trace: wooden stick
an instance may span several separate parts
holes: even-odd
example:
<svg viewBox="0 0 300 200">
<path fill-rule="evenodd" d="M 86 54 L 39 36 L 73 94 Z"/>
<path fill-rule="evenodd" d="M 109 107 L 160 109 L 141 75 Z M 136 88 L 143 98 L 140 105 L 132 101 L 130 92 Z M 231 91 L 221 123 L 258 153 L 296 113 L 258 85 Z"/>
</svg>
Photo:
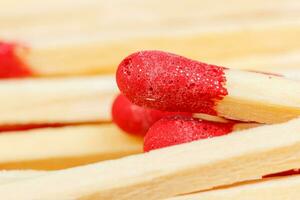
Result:
<svg viewBox="0 0 300 200">
<path fill-rule="evenodd" d="M 121 131 L 112 124 L 105 124 L 101 125 L 91 125 L 69 126 L 58 128 L 43 128 L 27 131 L 9 132 L 4 132 L 0 134 L 0 164 L 0 169 L 40 169 L 47 170 L 60 169 L 108 159 L 116 158 L 132 154 L 141 153 L 142 149 L 142 139 L 128 135 L 128 134 Z M 235 123 L 232 129 L 235 131 L 247 129 L 259 126 L 259 124 L 251 123 Z M 19 147 L 16 149 L 11 149 L 11 145 Z"/>
<path fill-rule="evenodd" d="M 299 190 L 300 186 L 300 178 L 299 174 L 294 176 L 291 176 L 264 180 L 251 182 L 247 184 L 235 185 L 225 188 L 203 192 L 187 195 L 177 196 L 179 197 L 168 198 L 168 200 L 221 200 L 219 199 L 226 200 L 247 200 L 251 199 L 260 200 L 270 199 L 274 200 L 293 199 L 300 199 L 300 194 Z"/>
<path fill-rule="evenodd" d="M 209 189 L 216 187 L 245 181 L 261 179 L 261 176 L 299 167 L 300 163 L 300 118 L 286 123 L 259 127 L 221 137 L 214 138 L 171 147 L 158 150 L 148 153 L 76 168 L 58 171 L 44 176 L 0 186 L 0 192 L 3 198 L 8 199 L 74 199 L 161 199 L 183 194 Z"/>
<path fill-rule="evenodd" d="M 296 69 L 280 69 L 282 70 L 278 69 L 277 71 L 278 73 L 283 75 L 283 76 L 288 78 L 291 79 L 295 80 L 300 81 L 300 69 L 298 68 L 294 68 Z M 300 66 L 300 61 L 299 64 L 298 66 Z"/>
<path fill-rule="evenodd" d="M 5 184 L 10 183 L 15 181 L 19 181 L 30 178 L 36 177 L 42 175 L 44 175 L 51 172 L 39 170 L 3 170 L 1 171 L 0 172 L 0 184 Z"/>
<path fill-rule="evenodd" d="M 134 53 L 123 59 L 118 68 L 117 73 L 117 83 L 122 93 L 134 103 L 138 105 L 160 110 L 169 111 L 175 111 L 199 113 L 204 113 L 242 121 L 246 121 L 264 123 L 275 123 L 287 121 L 300 115 L 300 82 L 277 76 L 253 72 L 230 69 L 193 60 L 174 54 L 161 51 L 149 50 Z"/>
<path fill-rule="evenodd" d="M 161 37 L 153 36 L 140 39 L 129 36 L 118 42 L 97 39 L 78 42 L 70 44 L 58 44 L 55 48 L 49 45 L 43 45 L 39 46 L 29 43 L 28 46 L 31 47 L 29 51 L 23 51 L 19 55 L 23 60 L 32 70 L 35 75 L 40 76 L 67 75 L 110 73 L 114 72 L 121 59 L 130 53 L 138 50 L 141 45 L 145 49 L 159 49 L 171 51 L 197 59 L 201 58 L 206 61 L 213 63 L 218 63 L 222 64 L 226 59 L 242 56 L 255 54 L 257 50 L 260 53 L 278 51 L 280 52 L 287 48 L 295 49 L 300 45 L 293 39 L 292 33 L 299 34 L 300 31 L 294 26 L 285 25 L 278 27 L 274 27 L 262 29 L 261 28 L 253 29 L 249 29 L 249 31 L 241 30 L 236 30 L 225 32 L 213 30 L 202 33 L 201 32 L 176 36 L 171 35 L 163 39 L 163 44 Z M 229 52 L 227 44 L 240 43 L 240 46 L 250 46 L 246 40 L 247 37 L 257 41 L 255 44 L 259 44 L 255 49 L 239 48 L 237 47 Z M 277 43 L 277 47 L 271 46 L 272 41 L 279 41 L 286 37 L 290 39 L 286 39 L 280 43 Z M 183 48 L 180 44 L 184 42 L 187 48 Z M 219 46 L 226 46 L 227 48 L 223 49 Z M 121 51 L 115 51 L 116 48 L 121 49 Z M 267 40 L 264 36 L 268 35 Z M 214 43 L 208 42 L 213 40 Z"/>
<path fill-rule="evenodd" d="M 208 24 L 202 19 L 206 19 L 210 22 L 215 22 L 218 20 L 222 22 L 239 22 L 259 18 L 262 11 L 266 11 L 262 14 L 268 19 L 293 19 L 299 16 L 299 13 L 291 9 L 297 7 L 297 2 L 289 0 L 284 2 L 280 1 L 275 1 L 271 8 L 267 7 L 268 2 L 261 2 L 257 0 L 253 1 L 246 1 L 242 3 L 239 1 L 235 0 L 233 4 L 226 4 L 216 7 L 214 3 L 207 0 L 186 2 L 186 7 L 191 10 L 187 14 L 181 3 L 167 0 L 162 3 L 158 0 L 154 0 L 150 3 L 138 3 L 138 1 L 126 0 L 123 2 L 110 2 L 108 5 L 106 1 L 100 0 L 96 1 L 92 0 L 74 2 L 72 8 L 68 7 L 70 1 L 66 0 L 60 0 L 46 1 L 42 3 L 36 0 L 27 0 L 26 4 L 15 0 L 7 2 L 1 2 L 0 12 L 0 16 L 3 20 L 1 25 L 6 25 L 5 29 L 15 25 L 27 23 L 33 25 L 29 22 L 34 21 L 39 25 L 48 22 L 52 26 L 63 23 L 67 20 L 73 19 L 82 20 L 78 22 L 88 22 L 97 17 L 103 17 L 107 16 L 112 22 L 108 24 L 106 20 L 98 22 L 95 26 L 104 25 L 109 27 L 122 28 L 115 25 L 117 25 L 127 21 L 126 25 L 135 23 L 128 19 L 136 19 L 137 23 L 144 28 L 146 25 L 161 26 L 160 24 L 151 24 L 152 20 L 157 23 L 169 19 L 178 27 L 181 23 L 175 20 L 184 16 L 186 20 L 193 20 L 200 25 Z M 146 17 L 136 18 L 137 9 L 142 10 Z M 114 12 L 123 10 L 133 12 L 127 14 Z M 168 9 L 171 2 L 173 7 L 177 14 Z M 203 12 L 199 13 L 195 7 L 202 6 Z M 292 11 L 291 15 L 282 15 L 283 12 Z M 101 8 L 107 12 L 101 13 L 97 12 Z M 155 12 L 150 12 L 146 7 L 152 10 L 158 8 Z M 113 16 L 120 16 L 120 19 L 114 20 Z M 14 17 L 15 21 L 4 21 L 6 20 Z M 74 14 L 72 15 L 64 15 L 65 12 Z M 154 17 L 150 22 L 147 17 Z M 132 7 L 128 7 L 128 3 L 132 3 Z M 179 11 L 182 16 L 177 16 Z M 266 19 L 264 18 L 258 21 L 259 22 Z M 125 15 L 128 18 L 121 18 Z M 192 26 L 189 23 L 185 26 Z M 41 16 L 40 19 L 36 17 Z M 52 24 L 53 21 L 57 23 Z M 77 31 L 84 31 L 80 29 Z"/>
<path fill-rule="evenodd" d="M 65 168 L 103 160 L 121 157 L 127 155 L 134 154 L 142 152 L 142 139 L 131 136 L 121 131 L 112 124 L 105 124 L 101 125 L 91 125 L 69 126 L 58 128 L 42 128 L 33 130 L 13 132 L 8 133 L 4 132 L 0 134 L 0 169 L 41 169 L 46 170 L 61 169 Z M 252 128 L 260 125 L 259 124 L 251 123 L 235 123 L 232 130 L 235 131 Z M 10 146 L 19 146 L 15 149 L 11 149 Z"/>
<path fill-rule="evenodd" d="M 221 117 L 215 116 L 200 113 L 196 113 L 192 115 L 194 116 L 192 117 L 197 118 L 208 121 L 224 123 L 230 123 L 230 122 L 234 123 L 233 130 L 234 131 L 238 131 L 247 129 L 257 127 L 263 124 L 247 122 L 231 121 L 227 119 Z"/>
<path fill-rule="evenodd" d="M 241 58 L 233 59 L 232 61 L 228 61 L 223 64 L 226 66 L 230 66 L 231 68 L 240 69 L 245 69 L 254 70 L 258 72 L 274 74 L 280 75 L 293 80 L 300 80 L 300 72 L 299 68 L 300 64 L 300 59 L 299 55 L 300 53 L 299 51 L 297 52 L 290 52 L 282 54 L 275 54 L 255 56 L 251 56 L 246 58 Z"/>
<path fill-rule="evenodd" d="M 222 65 L 226 66 L 230 66 L 230 68 L 239 69 L 254 70 L 268 72 L 279 73 L 282 71 L 290 69 L 295 69 L 299 68 L 300 64 L 300 60 L 299 55 L 300 53 L 299 48 L 298 50 L 274 53 L 259 54 L 259 53 L 240 57 L 232 58 L 223 62 Z"/>
<path fill-rule="evenodd" d="M 98 76 L 96 77 L 68 78 L 38 79 L 4 80 L 0 80 L 0 125 L 36 124 L 53 124 L 57 123 L 61 124 L 91 122 L 107 122 L 111 121 L 110 110 L 113 99 L 117 93 L 117 90 L 113 76 Z"/>
<path fill-rule="evenodd" d="M 225 70 L 226 84 L 225 86 L 228 91 L 228 95 L 226 96 L 220 101 L 216 103 L 216 110 L 220 116 L 240 120 L 245 120 L 254 121 L 262 123 L 274 123 L 283 122 L 296 117 L 300 115 L 300 82 L 296 81 L 292 81 L 284 78 L 257 73 L 234 70 Z"/>
<path fill-rule="evenodd" d="M 108 159 L 118 158 L 123 156 L 142 152 L 142 143 L 141 138 L 137 138 L 129 135 L 121 131 L 112 124 L 107 124 L 105 125 L 98 125 L 72 126 L 60 128 L 45 128 L 28 131 L 23 131 L 0 134 L 0 169 L 39 169 L 46 170 L 61 169 L 85 164 Z"/>
</svg>

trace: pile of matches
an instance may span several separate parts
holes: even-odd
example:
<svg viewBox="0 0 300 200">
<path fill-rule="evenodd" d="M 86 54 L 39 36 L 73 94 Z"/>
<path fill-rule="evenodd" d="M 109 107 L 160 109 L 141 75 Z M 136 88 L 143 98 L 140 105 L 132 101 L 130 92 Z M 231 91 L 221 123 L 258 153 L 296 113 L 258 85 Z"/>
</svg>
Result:
<svg viewBox="0 0 300 200">
<path fill-rule="evenodd" d="M 265 200 L 300 199 L 300 191 L 300 127 L 300 82 L 285 75 L 233 69 L 205 63 L 167 52 L 153 50 L 136 52 L 124 58 L 119 64 L 115 75 L 45 77 L 41 78 L 39 74 L 18 56 L 18 52 L 27 50 L 22 45 L 2 42 L 0 46 L 0 111 L 0 168 L 7 171 L 0 171 L 0 194 L 3 199 L 49 200 L 56 199 L 107 199 L 184 200 L 188 199 L 207 200 Z"/>
</svg>

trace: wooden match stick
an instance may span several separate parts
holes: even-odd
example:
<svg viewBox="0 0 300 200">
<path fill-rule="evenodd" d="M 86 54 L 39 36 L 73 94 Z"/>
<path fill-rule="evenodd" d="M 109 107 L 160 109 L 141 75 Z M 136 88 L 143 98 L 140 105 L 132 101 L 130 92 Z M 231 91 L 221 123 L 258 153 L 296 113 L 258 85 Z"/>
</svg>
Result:
<svg viewBox="0 0 300 200">
<path fill-rule="evenodd" d="M 285 198 L 292 199 L 296 199 L 300 198 L 300 194 L 299 190 L 300 184 L 300 178 L 299 174 L 294 176 L 272 178 L 256 181 L 252 181 L 248 183 L 237 184 L 227 187 L 209 191 L 177 196 L 178 197 L 173 197 L 165 199 L 167 200 L 187 200 L 185 199 L 194 200 L 217 200 L 221 199 L 228 200 L 246 200 L 250 198 L 252 199 L 259 200 L 269 199 L 276 200 L 281 200 Z M 50 173 L 45 171 L 24 170 L 20 170 L 16 171 L 12 170 L 13 171 L 6 171 L 0 172 L 0 184 L 5 184 L 17 181 L 21 181 L 26 179 L 48 174 Z"/>
<path fill-rule="evenodd" d="M 92 125 L 70 126 L 59 128 L 44 128 L 27 131 L 23 131 L 0 134 L 0 169 L 39 169 L 46 170 L 61 169 L 85 164 L 108 159 L 118 158 L 123 156 L 142 152 L 142 139 L 140 138 L 129 135 L 121 131 L 114 124 L 106 124 L 102 125 Z"/>
<path fill-rule="evenodd" d="M 142 152 L 142 138 L 132 136 L 116 128 L 114 124 L 103 124 L 101 125 L 91 125 L 69 126 L 58 128 L 41 128 L 33 130 L 13 132 L 8 133 L 4 132 L 0 134 L 0 169 L 41 169 L 46 170 L 61 169 L 84 164 L 108 159 L 117 158 L 128 155 Z M 231 131 L 235 131 L 252 128 L 259 125 L 254 123 L 234 123 Z M 19 146 L 15 149 L 11 149 L 10 146 Z"/>
<path fill-rule="evenodd" d="M 278 74 L 282 74 L 283 76 L 288 78 L 291 79 L 295 80 L 300 81 L 300 69 L 298 68 L 299 69 L 295 68 L 294 69 L 290 68 L 292 69 L 280 69 L 282 70 L 278 69 L 277 72 Z M 299 64 L 298 66 L 300 66 L 300 61 Z"/>
<path fill-rule="evenodd" d="M 26 79 L 0 80 L 0 126 L 10 125 L 43 124 L 61 124 L 95 122 L 107 122 L 111 121 L 110 110 L 113 99 L 117 93 L 117 90 L 113 76 L 97 76 L 95 77 L 69 78 L 30 79 Z"/>
<path fill-rule="evenodd" d="M 216 107 L 215 108 L 220 115 L 223 116 L 235 119 L 254 121 L 262 123 L 274 123 L 283 122 L 294 118 L 300 115 L 300 82 L 289 80 L 285 78 L 269 75 L 257 73 L 234 70 L 225 70 L 225 76 L 227 80 L 224 86 L 227 88 L 228 94 L 224 99 L 216 103 Z"/>
<path fill-rule="evenodd" d="M 37 170 L 3 170 L 1 171 L 0 172 L 0 184 L 6 184 L 11 182 L 24 180 L 24 179 L 36 177 L 42 175 L 44 175 L 51 172 L 47 171 Z"/>
<path fill-rule="evenodd" d="M 221 200 L 219 199 L 226 200 L 247 200 L 251 199 L 260 200 L 270 199 L 274 200 L 293 199 L 300 199 L 300 190 L 299 192 L 300 184 L 300 178 L 299 174 L 294 176 L 290 176 L 286 177 L 275 178 L 259 181 L 254 181 L 249 183 L 245 183 L 240 185 L 235 185 L 225 188 L 192 194 L 188 195 L 184 195 L 166 199 L 169 200 Z"/>
<path fill-rule="evenodd" d="M 120 64 L 117 73 L 117 82 L 119 87 L 123 94 L 133 102 L 138 105 L 165 111 L 175 111 L 210 114 L 243 121 L 250 121 L 262 123 L 274 123 L 283 122 L 296 117 L 300 115 L 300 82 L 291 80 L 281 77 L 265 74 L 253 72 L 234 70 L 225 68 L 196 61 L 170 53 L 159 51 L 142 51 L 130 55 L 123 60 Z"/>
<path fill-rule="evenodd" d="M 101 163 L 54 172 L 48 175 L 0 186 L 0 193 L 4 199 L 66 199 L 70 198 L 77 199 L 161 199 L 183 194 L 210 189 L 216 187 L 247 181 L 261 179 L 261 176 L 300 167 L 300 118 L 286 123 L 259 127 L 220 137 L 180 145 L 153 151 L 149 153 L 131 156 L 116 160 L 106 161 Z"/>
<path fill-rule="evenodd" d="M 189 116 L 179 115 L 172 115 L 161 119 L 152 125 L 147 132 L 144 138 L 144 152 L 148 152 L 153 150 L 171 146 L 209 138 L 218 137 L 228 134 L 231 134 L 236 131 L 241 130 L 247 129 L 259 126 L 261 124 L 253 123 L 243 123 L 235 121 L 222 122 L 210 121 L 200 119 L 196 119 Z"/>
<path fill-rule="evenodd" d="M 234 131 L 238 131 L 251 128 L 257 127 L 261 125 L 263 125 L 262 124 L 250 122 L 244 123 L 240 121 L 232 121 L 225 118 L 220 117 L 211 115 L 209 115 L 201 113 L 196 113 L 192 115 L 194 116 L 192 117 L 204 120 L 213 122 L 228 123 L 234 123 L 233 129 Z"/>
<path fill-rule="evenodd" d="M 276 53 L 256 54 L 240 57 L 233 58 L 230 60 L 224 61 L 222 64 L 225 66 L 230 66 L 230 68 L 239 69 L 252 70 L 268 72 L 279 73 L 282 71 L 293 69 L 297 70 L 298 69 L 300 64 L 300 60 L 299 56 L 300 52 L 298 48 L 297 50 Z"/>
<path fill-rule="evenodd" d="M 300 32 L 299 25 L 288 21 L 277 23 L 273 21 L 261 23 L 254 27 L 242 28 L 236 27 L 236 23 L 227 23 L 223 25 L 218 24 L 203 27 L 199 24 L 200 30 L 195 30 L 195 26 L 188 28 L 185 33 L 176 33 L 180 28 L 172 30 L 162 30 L 162 27 L 155 27 L 150 31 L 146 29 L 139 37 L 128 28 L 127 32 L 120 41 L 119 31 L 112 27 L 97 27 L 89 25 L 87 28 L 93 27 L 92 30 L 79 32 L 75 35 L 64 28 L 71 26 L 70 30 L 78 27 L 71 24 L 64 20 L 60 26 L 56 26 L 58 22 L 55 15 L 55 21 L 49 24 L 48 31 L 45 32 L 45 21 L 40 20 L 41 25 L 36 25 L 36 19 L 28 19 L 33 25 L 29 28 L 27 24 L 19 22 L 10 28 L 4 28 L 7 22 L 22 20 L 23 17 L 10 16 L 2 23 L 0 35 L 4 42 L 12 42 L 19 41 L 27 47 L 26 50 L 17 50 L 16 53 L 22 62 L 37 76 L 77 75 L 86 74 L 113 73 L 116 69 L 118 62 L 124 57 L 130 53 L 138 50 L 141 46 L 145 49 L 160 49 L 175 52 L 196 59 L 204 59 L 208 62 L 220 64 L 226 63 L 227 60 L 234 59 L 238 57 L 267 54 L 268 53 L 280 53 L 299 49 L 299 43 L 296 39 Z M 248 69 L 257 68 L 254 66 L 247 66 Z M 81 25 L 92 23 L 83 21 Z M 167 36 L 162 40 L 161 36 L 162 34 Z M 46 38 L 45 34 L 46 32 L 50 34 Z M 90 38 L 92 32 L 95 38 Z M 86 13 L 78 19 L 79 20 L 84 17 Z M 22 30 L 19 26 L 25 26 Z M 41 18 L 40 14 L 36 18 Z M 61 14 L 65 19 L 65 14 Z M 120 24 L 115 24 L 115 26 L 120 26 Z M 256 41 L 254 46 L 252 41 Z M 152 30 L 160 30 L 157 32 Z"/>
<path fill-rule="evenodd" d="M 195 118 L 198 118 L 204 120 L 213 122 L 230 123 L 234 122 L 233 131 L 239 131 L 248 129 L 256 127 L 263 125 L 263 124 L 256 123 L 250 122 L 244 123 L 240 121 L 232 121 L 225 118 L 200 113 L 195 113 L 197 114 L 193 114 L 194 119 Z"/>
</svg>

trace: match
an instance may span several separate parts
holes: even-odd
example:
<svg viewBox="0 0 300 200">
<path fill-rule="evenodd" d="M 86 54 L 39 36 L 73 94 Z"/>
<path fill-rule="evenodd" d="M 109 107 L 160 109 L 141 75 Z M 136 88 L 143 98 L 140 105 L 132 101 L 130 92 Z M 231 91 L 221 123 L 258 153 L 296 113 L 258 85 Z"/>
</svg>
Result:
<svg viewBox="0 0 300 200">
<path fill-rule="evenodd" d="M 142 138 L 132 136 L 125 133 L 112 124 L 104 124 L 102 125 L 92 125 L 70 126 L 58 128 L 43 128 L 31 130 L 5 133 L 6 132 L 0 133 L 0 169 L 24 169 L 47 170 L 52 170 L 63 169 L 105 160 L 118 158 L 132 154 L 142 153 Z"/>
<path fill-rule="evenodd" d="M 146 199 L 153 200 L 173 197 L 177 195 L 190 193 L 251 180 L 259 180 L 265 175 L 280 172 L 300 167 L 300 134 L 300 118 L 285 123 L 274 125 L 269 125 L 246 130 L 224 136 L 194 142 L 157 150 L 142 154 L 80 167 L 57 171 L 47 175 L 0 186 L 0 192 L 3 198 L 10 199 L 53 199 L 58 198 L 67 199 L 71 197 L 75 199 Z"/>
<path fill-rule="evenodd" d="M 117 73 L 117 83 L 122 93 L 134 103 L 138 105 L 160 110 L 168 111 L 181 112 L 204 113 L 242 121 L 246 121 L 264 123 L 275 123 L 284 122 L 294 118 L 300 115 L 300 82 L 269 74 L 235 70 L 191 60 L 187 58 L 166 52 L 158 51 L 142 51 L 130 55 L 120 63 Z"/>
<path fill-rule="evenodd" d="M 112 76 L 97 76 L 93 77 L 56 78 L 42 79 L 17 79 L 1 80 L 0 83 L 0 126 L 19 125 L 36 125 L 67 124 L 97 122 L 111 122 L 111 107 L 113 100 L 117 93 L 117 87 L 116 87 Z"/>
</svg>

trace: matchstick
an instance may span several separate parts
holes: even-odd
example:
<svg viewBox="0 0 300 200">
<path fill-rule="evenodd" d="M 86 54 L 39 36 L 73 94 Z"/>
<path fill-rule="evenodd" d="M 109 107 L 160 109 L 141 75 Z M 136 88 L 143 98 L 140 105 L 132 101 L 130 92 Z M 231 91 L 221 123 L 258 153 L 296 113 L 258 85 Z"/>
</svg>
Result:
<svg viewBox="0 0 300 200">
<path fill-rule="evenodd" d="M 60 128 L 44 128 L 26 131 L 13 132 L 0 134 L 0 169 L 31 169 L 48 170 L 61 169 L 76 166 L 108 159 L 113 159 L 132 154 L 141 153 L 142 151 L 142 138 L 132 136 L 125 133 L 120 130 L 113 124 L 105 124 L 103 125 L 94 125 L 68 126 Z"/>
<path fill-rule="evenodd" d="M 157 150 L 149 153 L 131 156 L 116 160 L 107 161 L 95 164 L 54 172 L 48 175 L 0 186 L 0 191 L 2 198 L 9 199 L 69 199 L 147 199 L 152 200 L 173 197 L 177 195 L 201 191 L 241 182 L 261 179 L 262 175 L 270 174 L 296 168 L 300 166 L 300 118 L 282 124 L 268 125 L 239 132 L 220 137 L 190 143 Z"/>
<path fill-rule="evenodd" d="M 114 73 L 120 60 L 130 53 L 139 50 L 141 46 L 145 49 L 161 49 L 178 53 L 196 59 L 204 59 L 207 61 L 220 64 L 231 58 L 252 55 L 258 52 L 258 54 L 274 52 L 280 52 L 285 49 L 290 50 L 295 50 L 299 49 L 299 43 L 295 42 L 297 33 L 300 33 L 299 25 L 280 24 L 264 23 L 264 29 L 259 27 L 251 29 L 247 31 L 225 26 L 219 30 L 211 28 L 204 32 L 198 31 L 197 33 L 180 35 L 165 33 L 170 36 L 165 38 L 163 44 L 160 37 L 154 36 L 147 37 L 145 32 L 145 37 L 137 38 L 128 37 L 128 39 L 113 41 L 111 42 L 97 39 L 81 41 L 77 43 L 67 44 L 57 44 L 58 48 L 54 48 L 49 45 L 33 45 L 27 53 L 19 54 L 22 58 L 37 76 L 70 75 L 109 73 Z M 240 46 L 250 46 L 246 38 L 256 40 L 257 47 L 253 49 L 251 48 L 245 48 L 241 49 Z M 232 51 L 228 51 L 228 46 L 234 43 L 239 44 L 239 47 L 233 48 Z M 278 41 L 283 40 L 274 47 L 274 43 L 270 46 L 271 41 Z M 114 51 L 117 47 L 121 51 Z M 181 46 L 183 41 L 186 47 Z M 257 67 L 249 66 L 249 69 Z M 224 45 L 224 49 L 219 47 Z M 213 43 L 208 41 L 216 41 Z M 265 35 L 268 35 L 267 40 Z"/>
<path fill-rule="evenodd" d="M 199 62 L 184 57 L 169 53 L 160 51 L 142 51 L 130 55 L 123 60 L 120 64 L 117 73 L 117 82 L 121 92 L 133 102 L 138 105 L 166 111 L 176 111 L 198 113 L 204 113 L 212 115 L 216 115 L 232 119 L 244 121 L 250 121 L 262 123 L 275 123 L 287 121 L 300 115 L 300 82 L 287 79 L 282 77 L 260 73 L 235 70 Z"/>
<path fill-rule="evenodd" d="M 300 175 L 295 175 L 293 176 L 275 178 L 259 181 L 254 181 L 249 183 L 245 183 L 240 185 L 234 185 L 226 188 L 222 188 L 205 192 L 201 192 L 188 195 L 184 195 L 166 199 L 169 200 L 221 200 L 219 199 L 226 200 L 247 200 L 251 199 L 256 200 L 262 200 L 269 199 L 276 200 L 291 199 L 289 200 L 296 199 L 300 199 L 300 193 L 299 189 L 300 185 Z"/>
<path fill-rule="evenodd" d="M 232 121 L 225 118 L 220 117 L 211 115 L 209 115 L 201 113 L 196 113 L 192 115 L 194 116 L 192 117 L 204 120 L 213 122 L 228 123 L 234 123 L 233 130 L 236 131 L 252 128 L 257 127 L 261 125 L 263 125 L 262 124 L 250 122 L 244 123 L 240 121 Z"/>
<path fill-rule="evenodd" d="M 282 71 L 293 69 L 297 70 L 298 67 L 299 69 L 300 61 L 299 55 L 300 53 L 300 49 L 295 49 L 297 50 L 293 50 L 284 52 L 273 53 L 259 54 L 247 55 L 243 57 L 240 57 L 232 58 L 221 63 L 225 66 L 230 66 L 230 68 L 238 69 L 251 70 L 261 71 L 268 72 L 279 73 Z"/>
<path fill-rule="evenodd" d="M 10 183 L 15 181 L 19 181 L 30 178 L 36 177 L 42 175 L 44 175 L 51 172 L 47 171 L 37 170 L 3 170 L 1 171 L 0 172 L 0 184 L 5 184 Z"/>
<path fill-rule="evenodd" d="M 228 134 L 230 134 L 238 130 L 248 129 L 260 125 L 253 123 L 244 123 L 233 121 L 223 122 L 209 121 L 200 119 L 196 119 L 189 116 L 179 115 L 172 115 L 161 119 L 152 125 L 147 132 L 144 138 L 144 152 L 148 152 L 157 149 L 180 144 L 185 143 L 191 142 L 197 140 L 201 140 L 215 137 L 219 137 Z"/>
<path fill-rule="evenodd" d="M 111 117 L 110 112 L 113 99 L 117 93 L 117 90 L 113 76 L 96 76 L 94 77 L 58 78 L 40 79 L 23 79 L 1 80 L 0 83 L 0 126 L 18 125 L 61 124 L 67 124 L 97 122 L 111 122 Z"/>
<path fill-rule="evenodd" d="M 282 69 L 277 70 L 277 73 L 282 75 L 283 76 L 288 78 L 294 80 L 300 81 L 300 69 L 298 68 L 299 69 L 295 68 L 294 69 L 290 68 L 292 69 Z M 298 66 L 300 66 L 300 61 L 299 64 Z"/>
</svg>

